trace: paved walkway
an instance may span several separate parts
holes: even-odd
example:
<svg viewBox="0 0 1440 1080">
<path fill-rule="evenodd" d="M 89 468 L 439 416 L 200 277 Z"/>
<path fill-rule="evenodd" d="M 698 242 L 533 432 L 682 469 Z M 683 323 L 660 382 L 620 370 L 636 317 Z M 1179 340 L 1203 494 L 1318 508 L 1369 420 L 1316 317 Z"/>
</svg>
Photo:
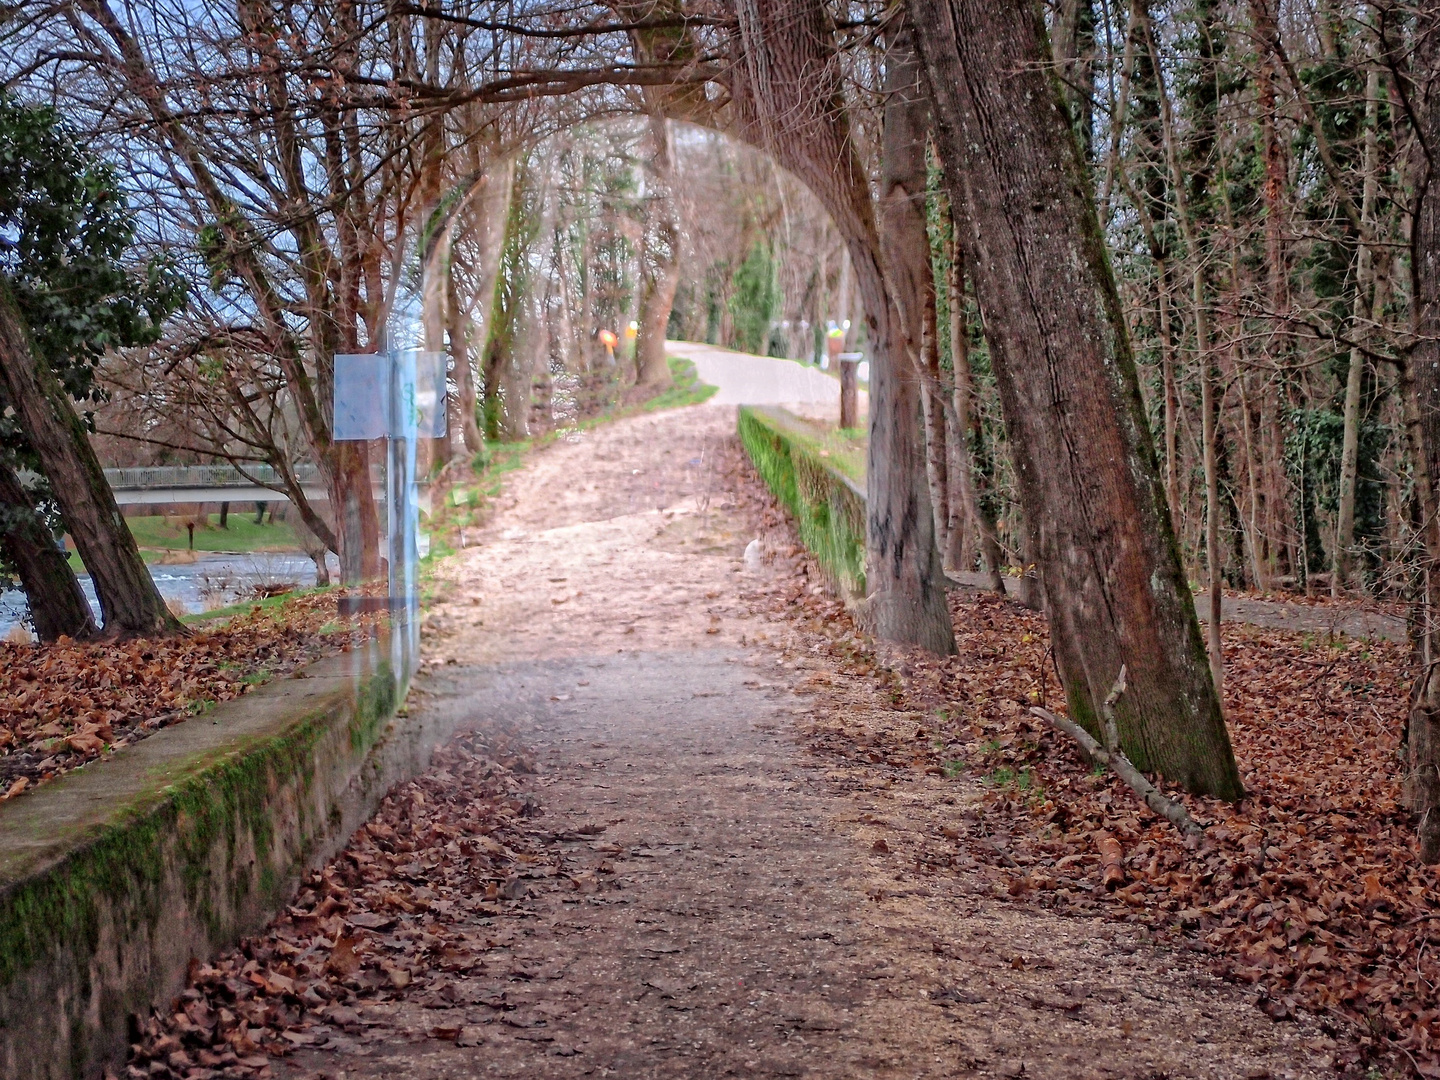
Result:
<svg viewBox="0 0 1440 1080">
<path fill-rule="evenodd" d="M 711 402 L 718 405 L 783 405 L 799 415 L 839 423 L 839 380 L 813 366 L 795 361 L 757 356 L 699 343 L 666 341 L 667 352 L 693 361 L 701 380 L 720 388 Z M 859 395 L 858 411 L 863 418 L 868 408 L 868 395 L 862 391 Z"/>
<path fill-rule="evenodd" d="M 782 570 L 746 573 L 739 555 L 759 527 L 759 498 L 738 467 L 733 408 L 709 405 L 609 424 L 543 450 L 513 480 L 482 545 L 459 553 L 442 573 L 412 711 L 459 709 L 472 729 L 502 728 L 527 743 L 538 773 L 522 778 L 548 855 L 513 855 L 519 888 L 490 904 L 431 899 L 388 935 L 358 927 L 366 949 L 430 948 L 437 959 L 398 988 L 358 997 L 344 1031 L 313 1027 L 299 1053 L 272 1066 L 280 1077 L 409 1080 L 471 1077 L 776 1078 L 1126 1077 L 1319 1077 L 1303 1024 L 1272 1024 L 1243 989 L 1219 983 L 1188 953 L 1163 951 L 1129 927 L 1091 918 L 1067 918 L 1000 896 L 973 863 L 921 877 L 874 837 L 892 822 L 920 828 L 916 791 L 962 815 L 980 790 L 966 781 L 923 775 L 856 789 L 797 742 L 797 720 L 810 710 L 850 706 L 811 695 L 830 658 L 802 653 L 781 598 Z M 475 964 L 446 964 L 441 939 L 482 950 Z M 923 825 L 943 847 L 944 828 Z"/>
</svg>

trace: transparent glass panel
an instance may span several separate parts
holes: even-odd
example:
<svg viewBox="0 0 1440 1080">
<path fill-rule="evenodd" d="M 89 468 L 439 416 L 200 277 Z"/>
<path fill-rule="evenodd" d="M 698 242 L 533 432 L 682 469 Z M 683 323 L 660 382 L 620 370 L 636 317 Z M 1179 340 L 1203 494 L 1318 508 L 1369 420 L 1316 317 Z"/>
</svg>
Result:
<svg viewBox="0 0 1440 1080">
<path fill-rule="evenodd" d="M 385 437 L 388 433 L 387 412 L 390 387 L 390 355 L 382 353 L 365 354 L 337 354 L 334 359 L 334 439 L 339 440 L 368 440 Z"/>
</svg>

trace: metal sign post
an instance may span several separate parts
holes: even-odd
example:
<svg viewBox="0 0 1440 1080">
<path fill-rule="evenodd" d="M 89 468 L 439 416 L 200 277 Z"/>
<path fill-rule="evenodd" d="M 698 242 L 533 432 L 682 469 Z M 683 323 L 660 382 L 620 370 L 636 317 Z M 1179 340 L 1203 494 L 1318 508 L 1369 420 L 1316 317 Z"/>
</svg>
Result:
<svg viewBox="0 0 1440 1080">
<path fill-rule="evenodd" d="M 419 659 L 418 525 L 419 505 L 415 452 L 420 438 L 440 438 L 446 436 L 446 358 L 442 352 L 408 350 L 382 353 L 336 355 L 334 370 L 334 436 L 335 440 L 385 440 L 384 481 L 386 516 L 387 597 L 383 606 L 390 612 L 392 663 L 402 685 L 407 683 Z"/>
</svg>

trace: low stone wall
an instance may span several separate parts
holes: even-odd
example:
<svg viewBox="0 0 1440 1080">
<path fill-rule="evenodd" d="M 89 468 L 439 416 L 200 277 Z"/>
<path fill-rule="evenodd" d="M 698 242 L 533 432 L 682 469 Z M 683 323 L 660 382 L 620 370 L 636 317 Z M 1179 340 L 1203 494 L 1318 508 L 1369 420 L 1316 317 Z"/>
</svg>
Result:
<svg viewBox="0 0 1440 1080">
<path fill-rule="evenodd" d="M 132 1017 L 169 1003 L 181 987 L 192 958 L 205 958 L 262 926 L 288 900 L 302 875 L 339 849 L 392 785 L 425 767 L 432 749 L 448 732 L 421 730 L 394 716 L 403 694 L 383 639 L 312 666 L 297 677 L 280 680 L 49 783 L 34 794 L 0 806 L 0 1075 L 19 1078 L 98 1077 L 105 1065 L 124 1062 Z"/>
<path fill-rule="evenodd" d="M 739 409 L 738 435 L 762 479 L 794 518 L 801 539 L 849 604 L 865 596 L 865 558 L 866 511 L 864 487 L 829 460 L 824 430 L 780 408 L 747 406 Z"/>
</svg>

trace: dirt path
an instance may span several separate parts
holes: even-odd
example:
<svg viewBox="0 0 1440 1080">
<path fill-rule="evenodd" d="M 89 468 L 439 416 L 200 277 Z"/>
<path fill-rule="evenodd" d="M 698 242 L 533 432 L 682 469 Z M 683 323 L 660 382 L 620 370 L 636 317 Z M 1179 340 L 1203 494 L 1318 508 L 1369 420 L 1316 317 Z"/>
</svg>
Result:
<svg viewBox="0 0 1440 1080">
<path fill-rule="evenodd" d="M 759 521 L 755 487 L 740 485 L 731 408 L 708 406 L 620 422 L 544 450 L 513 482 L 483 544 L 454 558 L 429 628 L 429 666 L 411 708 L 461 710 L 474 730 L 506 729 L 528 746 L 537 773 L 519 780 L 542 814 L 534 819 L 543 853 L 518 856 L 512 882 L 494 903 L 445 904 L 428 915 L 431 934 L 484 944 L 480 961 L 466 969 L 418 969 L 409 984 L 354 998 L 359 1023 L 310 1028 L 307 1049 L 273 1064 L 277 1075 L 416 1078 L 465 1077 L 1307 1077 L 1333 1074 L 1313 1025 L 1270 1022 L 1242 989 L 1213 979 L 1189 953 L 1161 950 L 1125 924 L 1059 916 L 1004 896 L 964 859 L 921 878 L 887 852 L 896 831 L 923 834 L 927 845 L 945 847 L 945 808 L 963 815 L 972 799 L 967 783 L 909 771 L 860 787 L 799 745 L 798 717 L 847 704 L 845 695 L 812 696 L 828 661 L 794 656 L 795 634 L 772 602 L 784 558 L 752 575 L 739 558 Z"/>
<path fill-rule="evenodd" d="M 1331 636 L 1339 634 L 1358 639 L 1407 640 L 1407 624 L 1403 617 L 1373 608 L 1361 602 L 1308 603 L 1266 599 L 1256 596 L 1222 596 L 1222 621 L 1247 624 L 1273 629 L 1314 632 Z M 961 572 L 952 575 L 952 580 L 968 588 L 984 589 L 987 582 L 985 575 L 977 572 Z M 1203 591 L 1195 599 L 1197 608 L 1204 608 Z"/>
</svg>

